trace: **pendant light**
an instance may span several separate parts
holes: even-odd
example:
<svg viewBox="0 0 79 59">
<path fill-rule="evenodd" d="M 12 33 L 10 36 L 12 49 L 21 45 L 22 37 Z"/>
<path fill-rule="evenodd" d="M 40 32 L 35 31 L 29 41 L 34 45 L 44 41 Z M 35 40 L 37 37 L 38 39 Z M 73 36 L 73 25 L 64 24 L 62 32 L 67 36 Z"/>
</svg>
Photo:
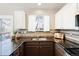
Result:
<svg viewBox="0 0 79 59">
<path fill-rule="evenodd" d="M 43 4 L 41 3 L 36 4 L 39 6 L 40 6 Z"/>
</svg>

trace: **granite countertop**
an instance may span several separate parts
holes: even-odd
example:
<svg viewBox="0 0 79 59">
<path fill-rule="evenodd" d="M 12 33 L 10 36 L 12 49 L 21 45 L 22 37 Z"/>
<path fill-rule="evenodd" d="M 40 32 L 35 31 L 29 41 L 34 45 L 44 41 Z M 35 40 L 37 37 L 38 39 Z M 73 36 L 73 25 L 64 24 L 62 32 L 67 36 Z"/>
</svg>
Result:
<svg viewBox="0 0 79 59">
<path fill-rule="evenodd" d="M 68 40 L 63 41 L 65 42 L 59 42 L 57 43 L 61 45 L 65 48 L 79 48 L 79 44 L 72 42 Z"/>
<path fill-rule="evenodd" d="M 72 56 L 79 56 L 79 44 L 68 40 L 66 40 L 62 42 L 61 41 L 59 42 L 54 42 L 57 44 L 65 50 L 65 52 Z"/>
<path fill-rule="evenodd" d="M 27 34 L 23 34 L 19 33 L 14 36 L 19 37 L 53 37 L 53 33 L 49 32 L 42 32 L 44 33 L 40 32 L 28 32 Z"/>
<path fill-rule="evenodd" d="M 54 42 L 53 38 L 47 38 L 47 40 L 35 40 L 29 39 L 31 40 L 27 39 L 25 39 L 19 40 L 17 43 L 13 40 L 9 39 L 3 40 L 5 41 L 0 41 L 0 56 L 8 56 L 13 53 L 16 49 L 26 41 L 28 42 L 29 41 L 53 41 Z M 58 45 L 59 43 L 60 47 L 61 45 L 63 49 L 68 48 L 79 48 L 79 44 L 74 43 L 68 40 L 63 41 L 65 42 L 57 42 Z M 34 39 L 35 39 L 35 38 L 34 37 Z M 43 38 L 42 37 L 42 39 L 43 39 Z M 44 39 L 45 39 L 45 38 L 44 37 Z"/>
<path fill-rule="evenodd" d="M 8 56 L 12 54 L 17 48 L 25 42 L 35 41 L 39 41 L 37 42 L 42 41 L 54 41 L 50 38 L 47 38 L 47 40 L 34 40 L 26 39 L 18 40 L 18 42 L 15 42 L 15 40 L 7 39 L 3 40 L 5 41 L 0 41 L 0 56 Z M 46 38 L 41 38 L 44 39 Z"/>
<path fill-rule="evenodd" d="M 10 39 L 7 39 L 3 41 L 0 41 L 0 56 L 8 56 L 16 50 L 24 41 L 20 41 L 20 40 L 16 43 L 15 41 Z"/>
</svg>

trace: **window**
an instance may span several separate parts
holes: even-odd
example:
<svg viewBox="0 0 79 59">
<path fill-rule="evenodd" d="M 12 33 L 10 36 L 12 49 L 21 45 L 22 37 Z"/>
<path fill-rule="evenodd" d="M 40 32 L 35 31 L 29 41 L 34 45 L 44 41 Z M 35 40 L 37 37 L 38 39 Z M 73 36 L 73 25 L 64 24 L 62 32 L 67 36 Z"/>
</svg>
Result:
<svg viewBox="0 0 79 59">
<path fill-rule="evenodd" d="M 35 30 L 38 31 L 43 31 L 44 29 L 44 17 L 42 16 L 36 16 L 36 26 Z"/>
<path fill-rule="evenodd" d="M 6 40 L 5 39 L 6 37 L 6 39 L 11 37 L 9 36 L 13 34 L 13 16 L 5 15 L 0 15 L 0 41 Z"/>
<path fill-rule="evenodd" d="M 49 31 L 50 27 L 49 28 L 50 22 L 49 24 L 50 18 L 49 16 L 37 15 L 38 16 L 34 15 L 30 15 L 28 18 L 28 31 Z"/>
</svg>

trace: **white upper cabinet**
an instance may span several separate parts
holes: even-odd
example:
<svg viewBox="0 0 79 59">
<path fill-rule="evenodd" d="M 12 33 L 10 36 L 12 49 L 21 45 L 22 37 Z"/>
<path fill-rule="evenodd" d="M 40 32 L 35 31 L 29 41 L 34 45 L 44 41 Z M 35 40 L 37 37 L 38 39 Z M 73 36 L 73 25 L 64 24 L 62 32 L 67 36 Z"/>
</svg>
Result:
<svg viewBox="0 0 79 59">
<path fill-rule="evenodd" d="M 50 29 L 50 17 L 48 16 L 44 16 L 44 31 L 49 31 Z"/>
<path fill-rule="evenodd" d="M 25 29 L 25 12 L 23 11 L 15 11 L 14 14 L 14 30 L 21 29 Z"/>
<path fill-rule="evenodd" d="M 28 31 L 35 31 L 36 25 L 36 16 L 34 15 L 29 15 L 28 18 Z"/>
<path fill-rule="evenodd" d="M 55 29 L 75 29 L 75 20 L 76 8 L 76 4 L 68 4 L 66 5 L 60 10 L 56 13 L 55 18 Z"/>
<path fill-rule="evenodd" d="M 60 10 L 55 16 L 55 28 L 57 29 L 61 29 L 62 21 L 62 16 L 61 14 L 60 16 L 61 12 Z"/>
</svg>

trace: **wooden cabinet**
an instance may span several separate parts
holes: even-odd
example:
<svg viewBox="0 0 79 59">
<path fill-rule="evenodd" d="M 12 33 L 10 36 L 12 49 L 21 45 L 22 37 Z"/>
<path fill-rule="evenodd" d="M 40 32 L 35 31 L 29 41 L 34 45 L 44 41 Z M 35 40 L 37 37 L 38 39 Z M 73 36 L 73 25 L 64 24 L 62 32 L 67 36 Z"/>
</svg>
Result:
<svg viewBox="0 0 79 59">
<path fill-rule="evenodd" d="M 25 56 L 38 56 L 39 52 L 38 54 L 39 50 L 39 43 L 37 42 L 25 42 L 24 45 L 25 49 L 24 50 L 25 54 L 24 52 Z"/>
<path fill-rule="evenodd" d="M 42 42 L 25 42 L 25 46 L 24 44 L 25 48 L 25 55 L 28 56 L 52 56 L 53 54 L 53 42 L 46 42 L 40 41 Z"/>
<path fill-rule="evenodd" d="M 40 47 L 36 46 L 26 46 L 25 55 L 28 56 L 38 56 L 39 52 L 39 49 L 38 48 Z"/>
<path fill-rule="evenodd" d="M 64 50 L 60 45 L 55 43 L 55 56 L 64 56 L 65 55 L 65 51 Z"/>
<path fill-rule="evenodd" d="M 53 54 L 53 42 L 40 42 L 40 47 L 39 45 L 40 49 L 40 53 L 39 51 L 40 56 L 52 56 Z"/>
<path fill-rule="evenodd" d="M 52 46 L 40 46 L 40 53 L 39 51 L 40 55 L 41 56 L 53 56 L 53 51 Z"/>
<path fill-rule="evenodd" d="M 22 43 L 24 44 L 20 44 L 22 45 L 18 47 L 11 55 L 12 56 L 53 56 L 53 52 L 54 54 L 53 49 L 53 42 L 51 41 L 30 41 L 26 42 Z"/>
</svg>

